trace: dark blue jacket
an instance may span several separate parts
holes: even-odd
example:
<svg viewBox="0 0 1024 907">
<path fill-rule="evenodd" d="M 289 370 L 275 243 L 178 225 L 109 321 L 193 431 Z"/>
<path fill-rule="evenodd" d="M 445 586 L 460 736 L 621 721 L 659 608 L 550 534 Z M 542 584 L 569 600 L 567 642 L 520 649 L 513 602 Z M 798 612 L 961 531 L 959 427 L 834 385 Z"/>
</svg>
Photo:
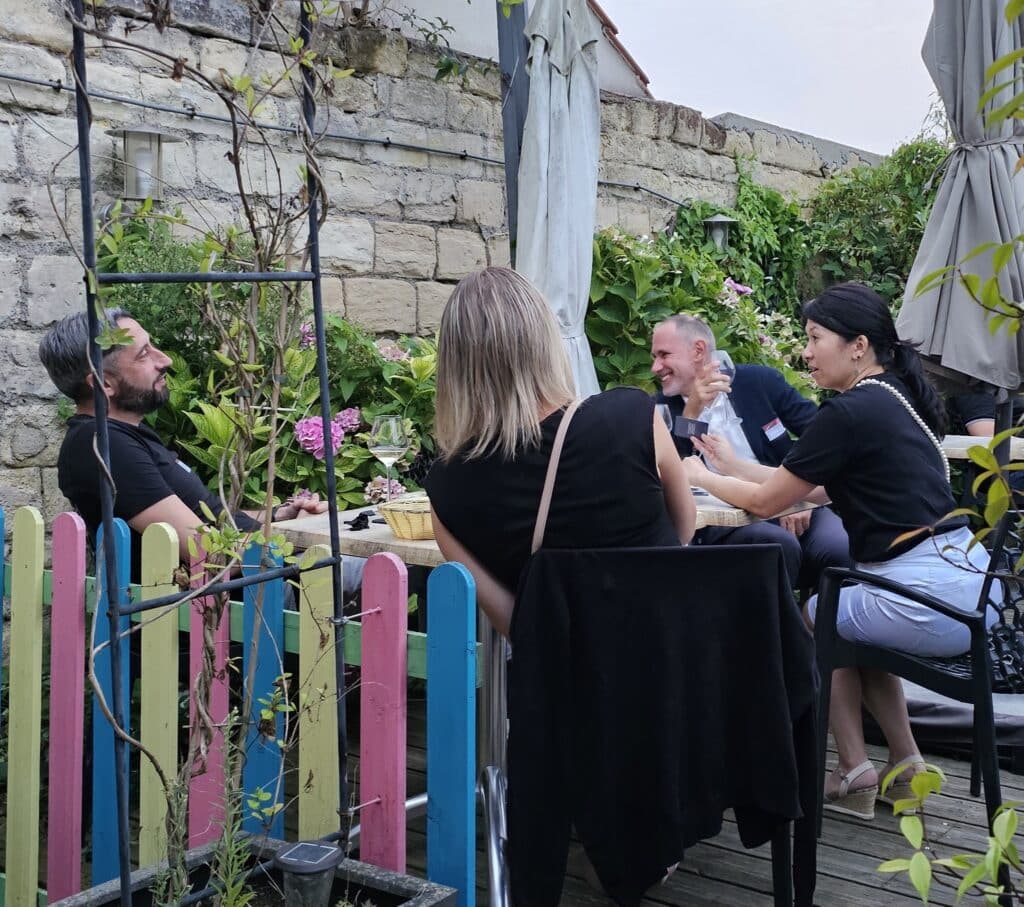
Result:
<svg viewBox="0 0 1024 907">
<path fill-rule="evenodd" d="M 817 405 L 801 396 L 775 368 L 759 365 L 737 365 L 729 400 L 736 414 L 742 421 L 742 428 L 754 454 L 763 465 L 779 466 L 793 444 L 790 434 L 800 436 L 817 412 Z M 680 396 L 666 397 L 659 392 L 656 399 L 660 403 L 667 403 L 674 417 L 682 414 L 684 401 Z M 681 456 L 688 456 L 694 453 L 690 439 L 673 436 L 673 440 Z M 775 435 L 772 425 L 777 418 L 786 430 L 771 440 L 766 432 L 766 427 Z"/>
</svg>

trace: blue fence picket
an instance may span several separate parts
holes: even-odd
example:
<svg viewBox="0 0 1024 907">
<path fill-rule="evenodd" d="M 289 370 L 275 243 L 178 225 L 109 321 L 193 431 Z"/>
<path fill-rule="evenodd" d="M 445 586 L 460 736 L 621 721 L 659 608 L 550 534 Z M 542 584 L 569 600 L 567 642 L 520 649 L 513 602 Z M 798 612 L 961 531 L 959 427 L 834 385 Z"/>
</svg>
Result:
<svg viewBox="0 0 1024 907">
<path fill-rule="evenodd" d="M 430 880 L 458 889 L 458 907 L 475 907 L 475 808 L 476 594 L 474 581 L 468 570 L 459 563 L 447 563 L 434 569 L 428 579 L 427 692 L 427 875 Z"/>
<path fill-rule="evenodd" d="M 117 767 L 115 763 L 113 729 L 102 713 L 94 694 L 92 716 L 92 884 L 98 884 L 117 878 L 119 874 L 118 849 L 118 826 L 115 782 Z M 114 529 L 118 587 L 123 597 L 121 604 L 125 606 L 130 577 L 130 535 L 127 523 L 115 518 Z M 95 672 L 106 703 L 113 711 L 113 688 L 109 646 L 95 657 Z M 104 579 L 96 584 L 98 589 L 95 646 L 110 640 L 108 613 L 107 583 Z M 130 671 L 129 640 L 127 635 L 122 635 L 120 645 L 121 673 L 121 692 L 126 708 L 130 700 Z M 102 576 L 104 563 L 103 550 L 104 538 L 101 526 L 97 536 L 97 573 Z M 121 634 L 129 629 L 129 617 L 123 617 L 119 625 Z"/>
<path fill-rule="evenodd" d="M 243 788 L 248 796 L 260 789 L 272 797 L 260 803 L 260 809 L 267 809 L 283 802 L 282 779 L 282 752 L 276 742 L 284 735 L 283 716 L 277 712 L 271 720 L 273 727 L 273 738 L 267 732 L 271 728 L 261 717 L 261 699 L 270 699 L 275 689 L 275 683 L 283 671 L 282 662 L 284 650 L 284 581 L 278 579 L 244 588 L 243 629 L 243 677 L 248 679 L 252 655 L 252 640 L 257 618 L 256 611 L 257 596 L 262 588 L 263 605 L 258 637 L 252 708 L 247 736 L 246 760 L 243 772 Z M 267 825 L 266 821 L 250 814 L 251 810 L 243 804 L 246 815 L 243 825 L 245 831 L 255 834 L 266 834 L 279 839 L 284 838 L 284 810 L 280 808 Z M 247 576 L 282 565 L 282 558 L 275 552 L 268 554 L 264 562 L 264 547 L 255 543 L 246 550 L 243 562 L 243 574 Z"/>
</svg>

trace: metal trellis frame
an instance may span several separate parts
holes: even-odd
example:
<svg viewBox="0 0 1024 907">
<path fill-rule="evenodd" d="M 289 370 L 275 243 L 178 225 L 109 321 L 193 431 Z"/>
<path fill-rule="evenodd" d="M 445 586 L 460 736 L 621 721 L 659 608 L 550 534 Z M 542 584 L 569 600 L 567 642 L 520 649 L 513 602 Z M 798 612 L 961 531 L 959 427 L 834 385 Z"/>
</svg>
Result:
<svg viewBox="0 0 1024 907">
<path fill-rule="evenodd" d="M 312 170 L 307 174 L 309 271 L 269 272 L 146 273 L 96 274 L 95 228 L 93 217 L 92 170 L 89 139 L 91 123 L 83 25 L 85 21 L 84 0 L 71 0 L 73 15 L 73 65 L 77 129 L 85 275 L 86 306 L 90 337 L 89 356 L 97 378 L 93 387 L 96 427 L 96 448 L 103 463 L 100 485 L 101 522 L 105 544 L 97 556 L 98 570 L 102 570 L 109 603 L 110 639 L 117 639 L 122 616 L 164 605 L 182 596 L 172 596 L 133 606 L 128 603 L 128 589 L 118 588 L 114 539 L 113 488 L 110 467 L 107 400 L 103 390 L 103 353 L 97 341 L 101 331 L 97 291 L 102 285 L 177 283 L 307 282 L 312 290 L 321 416 L 325 435 L 329 437 L 331 416 L 319 250 L 319 182 Z M 327 566 L 331 569 L 333 597 L 338 737 L 340 837 L 346 837 L 345 815 L 348 798 L 344 634 L 341 560 L 339 548 L 336 478 L 332 445 L 325 446 L 331 556 L 305 568 L 294 567 L 270 569 L 244 579 L 212 584 L 207 591 L 223 591 Z M 119 869 L 122 907 L 131 906 L 128 748 L 124 739 L 114 734 Z M 112 681 L 112 713 L 118 725 L 125 727 L 127 705 L 122 694 L 120 646 L 109 646 Z M 316 108 L 313 93 L 313 74 L 303 66 L 302 123 L 309 139 L 313 137 Z M 307 4 L 300 4 L 299 34 L 308 47 L 311 31 Z M 53 88 L 68 88 L 59 83 Z"/>
</svg>

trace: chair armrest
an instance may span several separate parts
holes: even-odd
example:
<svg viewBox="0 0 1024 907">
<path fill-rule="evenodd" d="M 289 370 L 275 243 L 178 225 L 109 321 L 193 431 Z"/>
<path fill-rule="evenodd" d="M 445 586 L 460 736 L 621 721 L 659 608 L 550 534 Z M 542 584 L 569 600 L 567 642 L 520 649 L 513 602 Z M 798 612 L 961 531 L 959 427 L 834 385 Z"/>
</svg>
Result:
<svg viewBox="0 0 1024 907">
<path fill-rule="evenodd" d="M 906 598 L 967 626 L 983 625 L 985 613 L 975 609 L 969 612 L 961 611 L 926 593 L 911 589 L 901 584 L 867 572 L 848 568 L 833 567 L 825 569 L 818 604 L 818 616 L 823 615 L 833 621 L 837 612 L 839 592 L 842 584 L 855 583 L 872 586 Z"/>
</svg>

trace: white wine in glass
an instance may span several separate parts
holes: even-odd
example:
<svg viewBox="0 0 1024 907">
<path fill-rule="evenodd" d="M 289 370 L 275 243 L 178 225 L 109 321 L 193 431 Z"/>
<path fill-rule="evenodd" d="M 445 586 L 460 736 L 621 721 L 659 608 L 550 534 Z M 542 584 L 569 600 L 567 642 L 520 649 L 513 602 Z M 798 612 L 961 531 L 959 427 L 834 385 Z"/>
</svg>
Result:
<svg viewBox="0 0 1024 907">
<path fill-rule="evenodd" d="M 386 500 L 390 504 L 391 492 L 391 471 L 394 464 L 404 456 L 409 446 L 409 440 L 405 430 L 403 417 L 394 415 L 383 415 L 375 417 L 369 437 L 368 450 L 385 466 L 387 483 L 386 490 Z"/>
</svg>

